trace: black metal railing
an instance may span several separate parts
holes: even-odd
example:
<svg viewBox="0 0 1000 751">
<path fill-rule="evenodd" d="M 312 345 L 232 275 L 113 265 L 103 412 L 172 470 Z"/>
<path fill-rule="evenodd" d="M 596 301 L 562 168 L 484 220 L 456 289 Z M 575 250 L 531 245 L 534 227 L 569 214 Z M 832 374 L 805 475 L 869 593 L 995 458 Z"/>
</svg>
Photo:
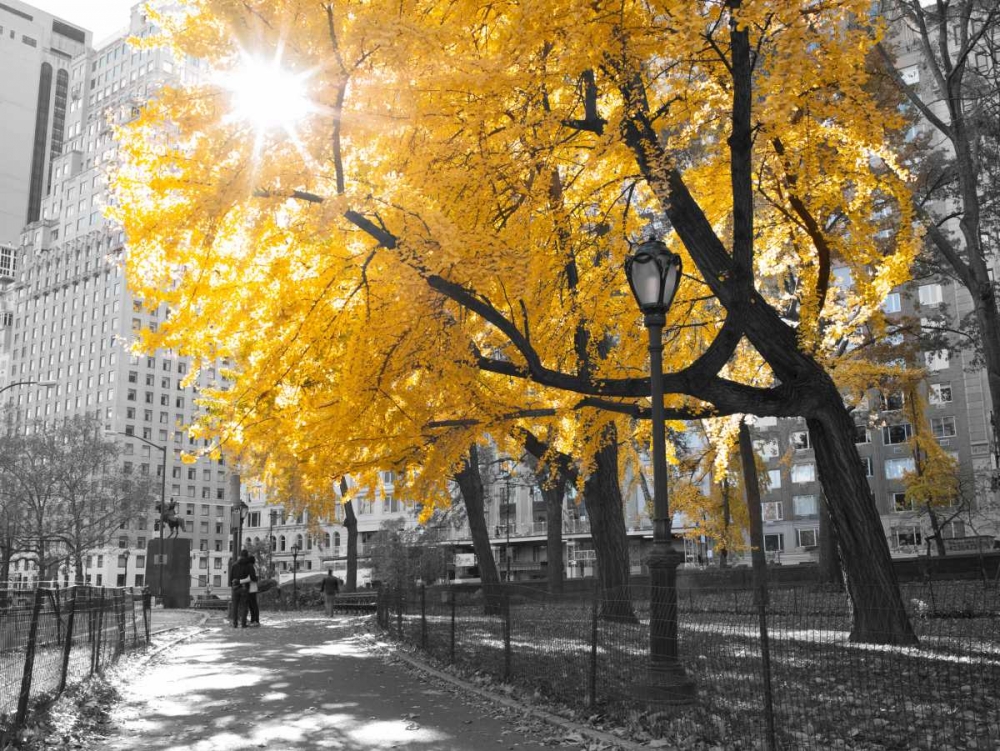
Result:
<svg viewBox="0 0 1000 751">
<path fill-rule="evenodd" d="M 132 588 L 108 588 L 79 585 L 62 588 L 56 586 L 50 587 L 0 589 L 0 699 L 0 731 L 5 733 L 24 724 L 33 704 L 57 696 L 68 687 L 104 669 L 129 651 L 147 647 L 150 636 L 150 598 L 146 592 Z"/>
<path fill-rule="evenodd" d="M 868 748 L 1000 748 L 1000 587 L 997 582 L 957 580 L 905 584 L 900 588 L 920 644 L 907 646 L 852 641 L 850 607 L 845 593 L 837 587 L 816 585 L 770 589 L 763 602 L 747 589 L 686 590 L 678 593 L 679 652 L 685 669 L 698 685 L 694 704 L 653 712 L 642 697 L 648 678 L 649 632 L 649 590 L 632 592 L 630 617 L 622 617 L 621 598 L 605 600 L 596 595 L 556 596 L 516 585 L 505 586 L 497 602 L 489 602 L 480 591 L 445 588 L 380 591 L 377 623 L 394 638 L 423 649 L 428 656 L 471 673 L 486 674 L 560 704 L 615 720 L 679 747 L 790 749 Z"/>
</svg>

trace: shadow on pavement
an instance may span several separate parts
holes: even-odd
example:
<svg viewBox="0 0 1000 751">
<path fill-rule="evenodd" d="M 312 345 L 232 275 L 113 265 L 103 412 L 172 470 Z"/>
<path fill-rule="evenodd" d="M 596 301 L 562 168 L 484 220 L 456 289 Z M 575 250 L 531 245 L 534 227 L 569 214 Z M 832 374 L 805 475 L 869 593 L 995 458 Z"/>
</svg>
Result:
<svg viewBox="0 0 1000 751">
<path fill-rule="evenodd" d="M 512 730 L 509 721 L 460 700 L 453 692 L 436 688 L 425 679 L 368 652 L 344 622 L 315 618 L 269 621 L 260 629 L 217 628 L 196 641 L 174 647 L 165 658 L 128 683 L 126 703 L 116 719 L 121 732 L 105 749 L 228 751 L 239 749 L 401 749 L 470 750 L 496 746 L 501 737 L 504 748 L 541 749 L 530 736 Z"/>
</svg>

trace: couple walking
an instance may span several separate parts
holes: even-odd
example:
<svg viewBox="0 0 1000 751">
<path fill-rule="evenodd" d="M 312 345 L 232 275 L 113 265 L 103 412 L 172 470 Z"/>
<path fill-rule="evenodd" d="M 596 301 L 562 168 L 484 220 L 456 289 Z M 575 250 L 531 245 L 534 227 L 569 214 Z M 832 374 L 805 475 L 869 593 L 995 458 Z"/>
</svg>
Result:
<svg viewBox="0 0 1000 751">
<path fill-rule="evenodd" d="M 258 601 L 257 603 L 258 579 L 255 563 L 255 557 L 249 554 L 247 550 L 242 550 L 238 559 L 231 571 L 230 582 L 233 601 L 232 613 L 233 621 L 233 627 L 248 627 L 247 621 L 248 611 L 250 616 L 250 626 L 255 627 L 260 626 Z"/>
</svg>

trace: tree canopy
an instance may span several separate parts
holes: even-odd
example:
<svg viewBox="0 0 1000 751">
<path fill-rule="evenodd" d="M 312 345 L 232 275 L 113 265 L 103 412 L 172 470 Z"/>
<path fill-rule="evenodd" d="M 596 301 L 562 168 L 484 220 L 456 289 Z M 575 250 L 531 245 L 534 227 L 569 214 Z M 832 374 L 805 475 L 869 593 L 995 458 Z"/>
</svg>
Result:
<svg viewBox="0 0 1000 751">
<path fill-rule="evenodd" d="M 329 497 L 332 479 L 346 472 L 375 484 L 377 468 L 408 470 L 409 494 L 429 508 L 447 499 L 446 484 L 472 442 L 491 436 L 502 445 L 519 427 L 546 428 L 552 447 L 576 457 L 585 471 L 612 435 L 646 440 L 649 385 L 645 339 L 621 267 L 636 240 L 659 235 L 684 258 L 684 278 L 668 320 L 664 386 L 671 419 L 752 414 L 806 416 L 823 456 L 819 472 L 842 486 L 829 494 L 841 544 L 875 557 L 886 578 L 872 591 L 882 598 L 892 576 L 870 493 L 859 468 L 839 390 L 872 384 L 874 371 L 843 343 L 878 322 L 883 295 L 906 279 L 919 246 L 903 171 L 885 145 L 885 132 L 903 121 L 874 107 L 864 63 L 874 41 L 864 25 L 866 1 L 700 2 L 348 3 L 198 0 L 182 16 L 161 19 L 176 53 L 206 59 L 215 74 L 199 85 L 166 90 L 123 133 L 113 212 L 128 232 L 128 280 L 149 307 L 169 305 L 170 316 L 142 346 L 172 348 L 205 364 L 221 357 L 231 362 L 232 389 L 202 392 L 208 415 L 193 431 L 216 438 L 256 471 L 296 481 L 301 497 Z M 277 61 L 304 85 L 312 110 L 299 121 L 267 126 L 238 116 L 233 76 L 249 60 Z"/>
<path fill-rule="evenodd" d="M 624 4 L 532 3 L 520 5 L 352 4 L 195 2 L 189 15 L 165 21 L 169 43 L 223 71 L 280 54 L 283 67 L 302 75 L 315 108 L 303 121 L 263 131 L 233 116 L 224 72 L 199 86 L 168 90 L 125 132 L 125 165 L 117 175 L 117 212 L 129 233 L 129 281 L 150 307 L 166 302 L 171 317 L 145 345 L 172 347 L 207 362 L 223 356 L 233 362 L 234 389 L 204 394 L 212 409 L 204 426 L 250 457 L 296 457 L 296 468 L 327 483 L 332 466 L 356 473 L 420 461 L 429 499 L 443 491 L 437 481 L 473 438 L 527 415 L 559 425 L 560 444 L 580 451 L 597 438 L 606 415 L 580 406 L 601 396 L 632 404 L 646 392 L 644 339 L 620 268 L 633 240 L 658 227 L 684 256 L 628 142 L 627 75 L 642 80 L 648 124 L 669 144 L 669 168 L 678 168 L 721 241 L 731 243 L 734 217 L 729 154 L 733 82 L 725 51 L 731 10 L 723 3 Z M 797 319 L 800 346 L 847 373 L 832 344 L 875 316 L 884 293 L 904 279 L 916 248 L 900 173 L 882 146 L 885 115 L 873 112 L 863 86 L 866 36 L 845 23 L 863 3 L 746 4 L 736 11 L 754 46 L 756 287 L 775 309 Z M 743 347 L 729 363 L 728 379 L 668 378 L 678 413 L 786 412 L 773 392 L 774 375 L 752 348 Z M 717 338 L 726 317 L 697 264 L 685 259 L 685 277 L 671 315 L 667 370 L 686 374 Z M 479 419 L 464 430 L 428 431 L 427 424 L 453 417 Z M 850 283 L 830 295 L 832 265 L 850 268 Z"/>
</svg>

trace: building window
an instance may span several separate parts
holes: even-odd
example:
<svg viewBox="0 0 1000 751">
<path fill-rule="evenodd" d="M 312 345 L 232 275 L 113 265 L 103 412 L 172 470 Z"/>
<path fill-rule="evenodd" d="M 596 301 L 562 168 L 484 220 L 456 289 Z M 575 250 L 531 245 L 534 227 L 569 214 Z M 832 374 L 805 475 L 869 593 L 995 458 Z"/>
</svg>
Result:
<svg viewBox="0 0 1000 751">
<path fill-rule="evenodd" d="M 871 442 L 871 436 L 870 432 L 866 426 L 856 424 L 854 428 L 854 444 L 867 444 Z"/>
<path fill-rule="evenodd" d="M 768 480 L 768 488 L 771 490 L 779 489 L 781 486 L 781 469 L 767 470 Z"/>
<path fill-rule="evenodd" d="M 802 464 L 796 464 L 791 467 L 791 479 L 792 483 L 806 483 L 815 481 L 815 464 L 811 463 L 806 463 Z"/>
<path fill-rule="evenodd" d="M 939 305 L 942 301 L 942 289 L 941 284 L 934 284 L 920 285 L 918 289 L 918 295 L 920 306 L 928 306 Z"/>
<path fill-rule="evenodd" d="M 927 369 L 931 371 L 940 371 L 948 368 L 950 364 L 950 356 L 948 350 L 943 350 L 932 352 L 924 352 L 924 358 Z"/>
<path fill-rule="evenodd" d="M 914 461 L 912 457 L 905 457 L 885 460 L 884 466 L 886 479 L 902 479 L 905 473 L 914 471 Z"/>
<path fill-rule="evenodd" d="M 952 391 L 950 382 L 930 384 L 929 389 L 928 398 L 930 405 L 938 406 L 952 402 Z"/>
<path fill-rule="evenodd" d="M 918 63 L 900 68 L 899 74 L 903 82 L 908 85 L 914 86 L 920 82 L 920 72 Z"/>
<path fill-rule="evenodd" d="M 865 477 L 872 477 L 874 473 L 873 468 L 873 460 L 871 456 L 861 457 L 862 466 L 865 472 Z"/>
<path fill-rule="evenodd" d="M 782 533 L 777 533 L 775 534 L 768 534 L 764 535 L 764 547 L 766 552 L 778 552 L 784 550 L 784 542 Z"/>
<path fill-rule="evenodd" d="M 912 434 L 912 426 L 908 423 L 900 423 L 902 424 L 887 426 L 882 428 L 883 440 L 883 445 L 897 445 L 906 443 L 910 438 Z"/>
<path fill-rule="evenodd" d="M 764 459 L 770 459 L 777 458 L 779 454 L 778 440 L 774 439 L 769 439 L 765 440 L 758 440 L 753 442 L 755 451 Z"/>
<path fill-rule="evenodd" d="M 913 547 L 921 545 L 922 541 L 922 534 L 919 526 L 915 525 L 910 526 L 892 527 L 892 537 L 894 545 L 897 549 L 902 546 L 909 546 Z"/>
<path fill-rule="evenodd" d="M 792 497 L 793 509 L 793 513 L 795 517 L 806 518 L 818 516 L 818 504 L 816 495 L 798 495 Z"/>
<path fill-rule="evenodd" d="M 956 426 L 955 417 L 950 416 L 938 417 L 931 418 L 931 424 L 932 432 L 935 438 L 940 439 L 952 437 L 956 435 Z"/>
<path fill-rule="evenodd" d="M 905 492 L 899 491 L 889 492 L 889 504 L 891 509 L 897 513 L 901 513 L 911 511 L 913 506 L 912 502 L 906 498 Z"/>
<path fill-rule="evenodd" d="M 879 396 L 880 406 L 880 411 L 897 411 L 902 409 L 905 403 L 905 398 L 902 392 L 888 393 L 888 394 L 880 392 Z"/>
<path fill-rule="evenodd" d="M 883 312 L 887 313 L 897 313 L 901 311 L 901 298 L 899 293 L 890 293 L 885 299 L 882 305 Z"/>
<path fill-rule="evenodd" d="M 811 448 L 810 437 L 808 431 L 797 431 L 790 434 L 790 445 L 797 451 L 806 450 Z"/>
<path fill-rule="evenodd" d="M 818 529 L 814 528 L 796 529 L 797 541 L 798 546 L 802 548 L 815 548 L 818 544 Z"/>
<path fill-rule="evenodd" d="M 762 510 L 762 519 L 766 522 L 775 522 L 783 520 L 783 503 L 779 501 L 774 502 L 765 502 L 761 504 Z"/>
</svg>

